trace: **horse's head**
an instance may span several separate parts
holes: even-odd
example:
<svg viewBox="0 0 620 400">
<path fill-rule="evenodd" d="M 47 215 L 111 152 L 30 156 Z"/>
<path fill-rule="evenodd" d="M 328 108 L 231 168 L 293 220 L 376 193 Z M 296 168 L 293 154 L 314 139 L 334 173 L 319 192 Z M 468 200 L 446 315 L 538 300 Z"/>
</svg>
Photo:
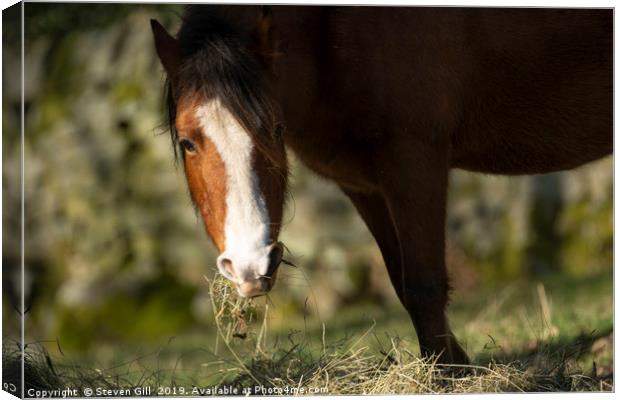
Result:
<svg viewBox="0 0 620 400">
<path fill-rule="evenodd" d="M 191 24 L 189 13 L 176 39 L 168 34 L 158 22 L 151 21 L 158 55 L 167 73 L 168 104 L 172 137 L 176 155 L 179 148 L 193 204 L 201 214 L 207 232 L 221 253 L 217 259 L 217 267 L 222 274 L 235 283 L 241 296 L 251 297 L 267 293 L 275 283 L 276 271 L 282 259 L 283 245 L 277 241 L 282 218 L 287 171 L 285 151 L 278 119 L 278 109 L 270 92 L 270 70 L 260 48 L 269 34 L 268 16 L 262 15 L 254 29 L 236 30 L 222 23 L 214 16 L 197 24 Z"/>
</svg>

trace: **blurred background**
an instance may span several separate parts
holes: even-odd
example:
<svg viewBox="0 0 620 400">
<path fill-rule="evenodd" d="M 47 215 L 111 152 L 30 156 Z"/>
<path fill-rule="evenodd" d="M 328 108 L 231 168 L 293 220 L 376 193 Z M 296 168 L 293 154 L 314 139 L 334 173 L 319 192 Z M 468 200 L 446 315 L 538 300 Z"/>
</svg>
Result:
<svg viewBox="0 0 620 400">
<path fill-rule="evenodd" d="M 164 76 L 152 43 L 149 18 L 156 18 L 175 33 L 182 8 L 178 5 L 80 4 L 25 4 L 25 166 L 26 229 L 25 258 L 26 339 L 31 342 L 50 343 L 49 352 L 101 366 L 140 356 L 165 345 L 171 354 L 186 351 L 201 359 L 192 349 L 210 347 L 214 329 L 205 277 L 214 275 L 215 251 L 191 205 L 181 165 L 175 165 L 169 137 L 164 125 L 163 90 Z M 490 332 L 509 341 L 510 325 L 500 330 L 469 325 L 458 307 L 471 299 L 481 309 L 497 301 L 497 293 L 515 282 L 522 282 L 529 297 L 532 281 L 558 287 L 558 296 L 569 299 L 587 285 L 588 295 L 605 299 L 596 311 L 573 316 L 583 322 L 584 331 L 600 326 L 611 327 L 613 235 L 612 162 L 611 157 L 569 172 L 529 177 L 508 178 L 452 171 L 449 203 L 447 256 L 454 289 L 453 326 L 471 352 L 484 347 L 472 337 Z M 376 320 L 381 332 L 416 339 L 410 324 L 388 280 L 379 251 L 349 201 L 333 185 L 310 172 L 290 155 L 293 171 L 282 239 L 291 251 L 287 256 L 298 268 L 283 266 L 280 280 L 266 302 L 274 336 L 296 330 L 320 335 L 323 323 L 334 338 L 362 331 Z M 8 39 L 4 42 L 3 163 L 3 338 L 18 338 L 15 304 L 19 304 L 19 109 L 19 42 Z M 5 15 L 5 33 L 12 19 Z"/>
</svg>

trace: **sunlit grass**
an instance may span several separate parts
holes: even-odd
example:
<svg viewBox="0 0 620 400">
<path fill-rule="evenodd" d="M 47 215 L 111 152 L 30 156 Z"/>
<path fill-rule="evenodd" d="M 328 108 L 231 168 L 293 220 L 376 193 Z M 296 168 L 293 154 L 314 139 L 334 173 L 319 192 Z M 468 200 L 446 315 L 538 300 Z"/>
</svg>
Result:
<svg viewBox="0 0 620 400">
<path fill-rule="evenodd" d="M 243 300 L 223 277 L 216 275 L 206 280 L 213 323 L 207 331 L 172 338 L 155 351 L 145 352 L 137 358 L 140 348 L 117 358 L 111 367 L 86 367 L 66 362 L 67 358 L 57 354 L 56 346 L 30 345 L 27 349 L 30 379 L 39 386 L 67 385 L 73 387 L 104 385 L 108 387 L 182 387 L 186 394 L 200 394 L 191 390 L 217 385 L 246 390 L 261 388 L 281 389 L 302 391 L 313 390 L 333 394 L 559 391 L 610 391 L 613 385 L 612 332 L 612 284 L 609 275 L 577 281 L 562 279 L 547 283 L 522 281 L 498 288 L 489 287 L 474 294 L 456 294 L 450 313 L 453 328 L 473 360 L 473 365 L 459 368 L 438 365 L 434 359 L 420 359 L 414 334 L 405 311 L 397 305 L 359 305 L 340 310 L 330 318 L 321 318 L 317 313 L 305 312 L 282 321 L 277 297 Z M 19 355 L 15 342 L 12 348 L 4 345 L 5 360 Z M 313 308 L 309 297 L 307 308 Z"/>
</svg>

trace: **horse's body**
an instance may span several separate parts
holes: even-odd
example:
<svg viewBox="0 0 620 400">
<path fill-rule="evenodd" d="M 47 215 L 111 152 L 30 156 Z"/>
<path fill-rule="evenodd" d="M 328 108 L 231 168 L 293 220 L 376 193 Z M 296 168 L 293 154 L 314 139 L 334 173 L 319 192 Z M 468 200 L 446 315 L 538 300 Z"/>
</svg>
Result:
<svg viewBox="0 0 620 400">
<path fill-rule="evenodd" d="M 217 14 L 220 22 L 233 21 L 240 26 L 259 26 L 250 32 L 251 44 L 259 47 L 255 53 L 269 78 L 270 95 L 280 110 L 278 115 L 284 125 L 283 140 L 313 171 L 336 182 L 350 198 L 380 246 L 394 289 L 412 317 L 424 354 L 438 353 L 445 362 L 467 363 L 467 357 L 450 332 L 444 313 L 449 289 L 445 265 L 445 221 L 448 174 L 451 167 L 500 174 L 534 174 L 572 168 L 612 153 L 612 62 L 612 10 L 497 9 L 346 7 L 273 7 L 269 18 L 256 7 L 228 7 L 191 9 L 178 37 L 181 46 L 191 27 L 208 14 Z M 268 203 L 276 185 L 261 184 Z M 281 215 L 269 206 L 272 224 L 280 222 Z M 166 66 L 166 54 L 158 43 L 160 57 Z M 191 170 L 186 169 L 195 202 Z M 166 67 L 171 77 L 175 68 Z"/>
<path fill-rule="evenodd" d="M 348 7 L 339 8 L 274 7 L 274 24 L 283 43 L 275 63 L 278 86 L 287 132 L 286 141 L 313 170 L 355 189 L 376 189 L 378 168 L 370 162 L 394 138 L 397 142 L 408 136 L 417 141 L 440 146 L 449 153 L 448 165 L 476 171 L 506 174 L 542 173 L 574 167 L 611 153 L 612 95 L 612 13 L 608 10 L 495 9 Z"/>
</svg>

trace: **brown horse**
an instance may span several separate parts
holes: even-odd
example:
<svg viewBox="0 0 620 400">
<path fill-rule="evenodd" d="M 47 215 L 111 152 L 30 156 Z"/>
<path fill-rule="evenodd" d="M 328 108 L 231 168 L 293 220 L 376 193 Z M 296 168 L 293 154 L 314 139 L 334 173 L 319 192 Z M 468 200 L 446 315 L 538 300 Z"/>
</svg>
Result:
<svg viewBox="0 0 620 400">
<path fill-rule="evenodd" d="M 274 284 L 283 249 L 278 241 L 287 175 L 285 144 L 313 171 L 336 182 L 351 199 L 379 245 L 395 291 L 412 318 L 423 355 L 439 354 L 441 362 L 463 364 L 469 361 L 450 330 L 445 315 L 449 287 L 445 264 L 445 224 L 448 175 L 451 168 L 502 174 L 536 174 L 572 168 L 612 153 L 612 10 L 344 7 L 276 6 L 190 6 L 176 37 L 170 36 L 158 22 L 152 21 L 157 53 L 168 75 L 168 105 L 173 143 L 179 145 L 193 202 L 201 213 L 208 233 L 221 253 L 217 260 L 219 271 L 235 283 L 241 296 L 255 296 L 268 292 Z"/>
</svg>

